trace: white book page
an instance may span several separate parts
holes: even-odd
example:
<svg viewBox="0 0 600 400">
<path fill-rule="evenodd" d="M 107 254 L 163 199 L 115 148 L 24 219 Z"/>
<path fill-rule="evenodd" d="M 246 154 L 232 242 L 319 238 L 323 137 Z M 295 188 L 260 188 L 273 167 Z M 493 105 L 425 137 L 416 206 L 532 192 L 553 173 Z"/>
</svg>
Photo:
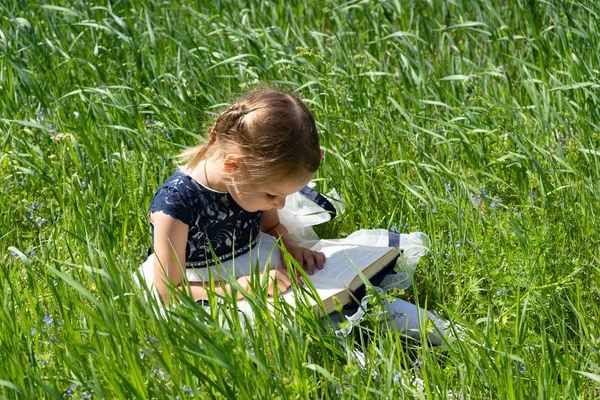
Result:
<svg viewBox="0 0 600 400">
<path fill-rule="evenodd" d="M 349 286 L 352 281 L 358 274 L 358 270 L 364 270 L 373 263 L 390 251 L 390 247 L 380 247 L 360 245 L 342 244 L 325 240 L 321 240 L 310 249 L 323 252 L 326 256 L 325 264 L 323 270 L 315 270 L 314 274 L 309 277 L 319 296 L 323 300 L 327 299 L 338 294 Z M 294 306 L 296 303 L 295 295 L 291 286 L 286 292 L 280 294 L 280 299 Z M 251 311 L 250 306 L 244 301 L 239 301 L 238 306 L 242 312 Z M 309 304 L 314 305 L 318 303 L 308 295 Z"/>
<path fill-rule="evenodd" d="M 318 281 L 341 287 L 347 287 L 358 274 L 358 270 L 362 271 L 387 253 L 390 249 L 386 247 L 363 246 L 348 244 L 341 244 L 322 240 L 310 249 L 325 253 L 326 259 L 323 270 L 315 270 L 315 273 L 310 277 L 313 282 Z"/>
</svg>

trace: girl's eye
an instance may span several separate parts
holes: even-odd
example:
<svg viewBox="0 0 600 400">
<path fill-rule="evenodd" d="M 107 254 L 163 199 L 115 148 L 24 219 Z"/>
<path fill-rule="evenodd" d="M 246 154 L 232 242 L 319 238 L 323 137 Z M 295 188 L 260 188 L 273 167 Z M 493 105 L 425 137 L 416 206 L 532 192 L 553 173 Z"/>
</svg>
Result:
<svg viewBox="0 0 600 400">
<path fill-rule="evenodd" d="M 278 196 L 271 194 L 267 194 L 267 197 L 270 199 L 274 199 Z"/>
</svg>

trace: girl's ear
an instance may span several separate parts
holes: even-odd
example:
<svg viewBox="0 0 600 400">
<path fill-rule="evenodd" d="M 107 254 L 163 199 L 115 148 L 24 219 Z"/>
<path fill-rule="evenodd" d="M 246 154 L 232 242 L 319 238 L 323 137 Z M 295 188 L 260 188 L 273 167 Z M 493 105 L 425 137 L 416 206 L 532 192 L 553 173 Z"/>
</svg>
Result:
<svg viewBox="0 0 600 400">
<path fill-rule="evenodd" d="M 235 153 L 230 153 L 223 159 L 223 167 L 226 174 L 230 176 L 234 175 L 240 171 L 242 164 L 242 155 Z"/>
</svg>

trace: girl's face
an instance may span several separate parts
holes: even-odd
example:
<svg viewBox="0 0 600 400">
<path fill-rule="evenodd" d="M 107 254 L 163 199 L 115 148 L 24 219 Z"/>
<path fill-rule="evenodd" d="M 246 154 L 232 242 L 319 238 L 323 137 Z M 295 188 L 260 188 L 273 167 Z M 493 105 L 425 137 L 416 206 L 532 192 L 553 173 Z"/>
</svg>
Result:
<svg viewBox="0 0 600 400">
<path fill-rule="evenodd" d="M 290 176 L 282 181 L 264 184 L 260 185 L 254 184 L 250 181 L 246 181 L 240 180 L 232 184 L 229 188 L 229 192 L 238 205 L 248 212 L 265 211 L 275 208 L 280 209 L 284 207 L 286 197 L 298 191 L 308 184 L 315 173 L 304 172 Z"/>
</svg>

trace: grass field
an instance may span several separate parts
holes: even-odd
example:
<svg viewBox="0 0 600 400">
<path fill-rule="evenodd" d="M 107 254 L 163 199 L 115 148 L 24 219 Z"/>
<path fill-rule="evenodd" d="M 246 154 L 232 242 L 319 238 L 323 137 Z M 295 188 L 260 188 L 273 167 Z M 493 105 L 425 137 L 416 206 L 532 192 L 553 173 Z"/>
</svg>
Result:
<svg viewBox="0 0 600 400">
<path fill-rule="evenodd" d="M 595 1 L 412 0 L 372 1 L 114 1 L 101 7 L 90 2 L 5 0 L 0 6 L 0 293 L 0 397 L 5 398 L 400 398 L 578 398 L 600 397 L 599 221 L 600 167 L 600 8 Z M 217 112 L 245 90 L 263 82 L 294 92 L 310 105 L 318 121 L 326 160 L 317 175 L 319 191 L 337 190 L 346 202 L 346 214 L 318 229 L 322 237 L 341 237 L 361 228 L 388 228 L 401 232 L 424 231 L 432 238 L 432 251 L 418 266 L 415 285 L 404 296 L 465 327 L 462 338 L 434 348 L 383 330 L 372 321 L 344 341 L 308 312 L 259 313 L 255 328 L 244 330 L 234 318 L 227 329 L 188 299 L 165 322 L 132 284 L 131 273 L 144 260 L 150 241 L 146 211 L 155 189 L 175 170 L 173 155 L 202 139 Z M 355 348 L 367 355 L 364 369 L 348 354 Z"/>
</svg>

